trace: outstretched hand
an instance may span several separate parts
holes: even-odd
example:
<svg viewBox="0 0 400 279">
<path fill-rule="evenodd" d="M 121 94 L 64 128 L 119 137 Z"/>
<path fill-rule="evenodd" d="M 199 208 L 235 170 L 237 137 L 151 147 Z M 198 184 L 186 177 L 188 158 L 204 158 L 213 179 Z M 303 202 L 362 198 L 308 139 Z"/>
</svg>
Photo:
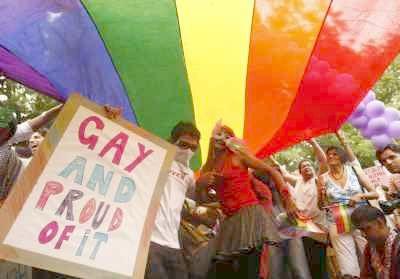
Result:
<svg viewBox="0 0 400 279">
<path fill-rule="evenodd" d="M 335 134 L 339 141 L 342 143 L 345 141 L 345 137 L 343 133 L 342 133 L 340 129 L 336 131 Z"/>
<path fill-rule="evenodd" d="M 308 143 L 312 145 L 316 143 L 316 142 L 315 138 L 311 138 L 307 140 Z"/>
<path fill-rule="evenodd" d="M 220 131 L 222 127 L 222 119 L 221 119 L 217 121 L 213 129 L 212 134 L 212 138 L 214 138 L 215 139 Z"/>
</svg>

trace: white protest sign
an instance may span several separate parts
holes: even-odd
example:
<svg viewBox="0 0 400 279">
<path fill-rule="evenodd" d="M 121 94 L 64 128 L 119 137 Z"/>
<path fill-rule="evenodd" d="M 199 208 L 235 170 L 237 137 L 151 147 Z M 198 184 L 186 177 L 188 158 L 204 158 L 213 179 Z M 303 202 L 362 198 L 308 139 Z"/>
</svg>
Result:
<svg viewBox="0 0 400 279">
<path fill-rule="evenodd" d="M 371 167 L 364 169 L 364 171 L 367 175 L 369 178 L 371 182 L 375 187 L 382 186 L 388 186 L 390 182 L 390 175 L 387 171 L 383 166 L 375 166 Z"/>
<path fill-rule="evenodd" d="M 171 145 L 124 121 L 112 121 L 101 114 L 102 109 L 75 94 L 64 109 L 39 152 L 16 187 L 30 187 L 29 195 L 16 189 L 7 200 L 1 213 L 6 214 L 23 198 L 23 203 L 16 218 L 12 220 L 2 236 L 4 246 L 15 251 L 12 256 L 5 257 L 12 260 L 77 276 L 89 278 L 138 278 L 143 277 L 150 235 L 166 176 L 173 158 L 174 149 Z M 35 175 L 35 162 L 43 167 Z"/>
</svg>

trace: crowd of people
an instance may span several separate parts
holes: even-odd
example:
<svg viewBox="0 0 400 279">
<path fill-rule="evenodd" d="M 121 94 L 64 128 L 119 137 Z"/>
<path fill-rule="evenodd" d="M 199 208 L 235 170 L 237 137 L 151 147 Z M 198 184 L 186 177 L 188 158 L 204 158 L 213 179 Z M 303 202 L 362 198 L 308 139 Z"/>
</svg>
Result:
<svg viewBox="0 0 400 279">
<path fill-rule="evenodd" d="M 177 152 L 166 182 L 152 233 L 145 276 L 146 279 L 172 279 L 257 278 L 270 279 L 353 278 L 400 279 L 400 259 L 399 212 L 395 209 L 393 225 L 379 208 L 371 206 L 369 201 L 378 199 L 378 194 L 366 175 L 352 150 L 341 133 L 336 133 L 341 146 L 329 146 L 324 151 L 315 139 L 308 140 L 315 153 L 316 162 L 309 160 L 300 161 L 296 174 L 290 173 L 272 157 L 259 159 L 248 150 L 244 142 L 236 138 L 234 131 L 229 127 L 218 123 L 211 135 L 207 159 L 197 174 L 190 167 L 190 160 L 198 149 L 201 136 L 195 125 L 188 122 L 180 122 L 172 129 L 169 141 L 177 147 Z M 55 117 L 62 106 L 61 105 L 19 125 L 13 112 L 4 107 L 0 107 L 0 206 L 7 197 L 29 159 L 37 150 L 46 133 L 45 125 Z M 390 185 L 387 185 L 387 199 L 398 199 L 400 191 L 400 146 L 392 144 L 376 153 L 377 159 L 392 174 Z M 280 230 L 282 213 L 295 227 L 297 220 L 312 222 L 327 236 L 323 240 L 314 238 L 310 235 L 288 236 Z M 59 278 L 59 274 L 36 271 L 37 278 Z M 15 145 L 22 141 L 29 142 L 27 156 Z M 118 110 L 106 107 L 107 114 L 119 114 Z M 340 222 L 338 212 L 350 223 L 346 224 Z"/>
</svg>

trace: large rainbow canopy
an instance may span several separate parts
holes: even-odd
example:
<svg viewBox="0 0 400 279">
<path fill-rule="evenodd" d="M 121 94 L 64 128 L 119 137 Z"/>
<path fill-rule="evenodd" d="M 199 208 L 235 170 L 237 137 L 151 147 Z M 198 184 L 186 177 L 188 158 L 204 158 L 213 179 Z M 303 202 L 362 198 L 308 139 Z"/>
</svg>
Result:
<svg viewBox="0 0 400 279">
<path fill-rule="evenodd" d="M 265 156 L 305 139 L 338 129 L 400 50 L 400 0 L 193 0 L 1 0 L 0 5 L 0 69 L 5 75 L 47 95 L 63 101 L 73 92 L 78 92 L 96 102 L 123 107 L 126 118 L 163 137 L 167 137 L 172 127 L 180 120 L 195 121 L 203 134 L 202 145 L 204 154 L 208 144 L 208 138 L 216 121 L 221 119 L 247 141 L 252 150 L 257 151 L 259 156 Z"/>
</svg>

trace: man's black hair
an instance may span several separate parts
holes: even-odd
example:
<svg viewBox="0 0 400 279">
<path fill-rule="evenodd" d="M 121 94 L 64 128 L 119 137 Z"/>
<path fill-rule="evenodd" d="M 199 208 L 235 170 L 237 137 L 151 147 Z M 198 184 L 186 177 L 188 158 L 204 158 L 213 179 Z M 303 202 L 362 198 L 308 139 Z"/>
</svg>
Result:
<svg viewBox="0 0 400 279">
<path fill-rule="evenodd" d="M 398 144 L 390 144 L 386 146 L 382 149 L 376 151 L 376 157 L 382 164 L 381 160 L 380 156 L 381 156 L 383 152 L 387 150 L 391 150 L 396 153 L 400 154 L 400 145 Z"/>
<path fill-rule="evenodd" d="M 170 142 L 174 143 L 183 135 L 188 135 L 199 140 L 200 140 L 200 133 L 199 131 L 193 123 L 180 121 L 176 126 L 172 129 L 170 137 Z"/>
<path fill-rule="evenodd" d="M 346 163 L 348 160 L 347 154 L 346 153 L 341 147 L 335 146 L 330 146 L 326 149 L 326 153 L 327 155 L 329 151 L 334 150 L 335 150 L 339 157 L 341 162 L 342 162 L 342 164 Z"/>
<path fill-rule="evenodd" d="M 301 167 L 304 162 L 308 162 L 310 163 L 312 167 L 314 167 L 313 162 L 311 160 L 307 159 L 302 159 L 298 164 L 298 171 L 301 172 Z"/>
<path fill-rule="evenodd" d="M 381 219 L 386 223 L 386 221 L 385 216 L 383 212 L 377 208 L 369 205 L 364 205 L 355 209 L 351 215 L 351 219 L 352 223 L 355 227 L 360 227 L 361 223 L 364 222 L 369 222 Z"/>
</svg>

